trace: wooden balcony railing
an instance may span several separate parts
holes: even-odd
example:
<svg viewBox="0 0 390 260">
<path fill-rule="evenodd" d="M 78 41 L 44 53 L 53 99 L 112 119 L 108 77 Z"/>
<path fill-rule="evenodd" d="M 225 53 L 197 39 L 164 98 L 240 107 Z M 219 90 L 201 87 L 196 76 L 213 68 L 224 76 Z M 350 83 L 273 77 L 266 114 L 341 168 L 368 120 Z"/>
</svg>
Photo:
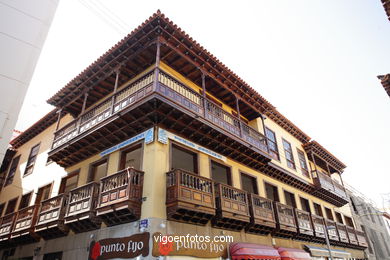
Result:
<svg viewBox="0 0 390 260">
<path fill-rule="evenodd" d="M 55 132 L 52 147 L 53 150 L 59 147 L 79 135 L 96 126 L 110 117 L 140 100 L 146 96 L 156 92 L 200 116 L 223 129 L 228 133 L 231 134 L 248 143 L 255 148 L 267 154 L 268 150 L 266 139 L 263 135 L 217 105 L 210 100 L 205 100 L 199 93 L 160 70 L 159 71 L 158 80 L 156 89 L 154 86 L 154 70 L 148 73 L 113 95 L 108 97 L 95 106 L 86 111 L 76 119 Z"/>
<path fill-rule="evenodd" d="M 15 222 L 15 223 L 12 229 L 11 235 L 11 239 L 24 241 L 34 241 L 38 239 L 39 238 L 34 231 L 35 226 L 37 219 L 39 207 L 39 205 L 34 205 L 27 207 L 18 211 L 16 215 Z"/>
<path fill-rule="evenodd" d="M 139 218 L 141 209 L 143 184 L 143 178 L 144 172 L 132 168 L 128 168 L 113 174 L 105 177 L 100 180 L 100 188 L 97 209 L 97 215 L 100 216 L 107 225 L 114 225 L 123 223 L 133 221 Z M 115 215 L 117 219 L 113 218 Z"/>
<path fill-rule="evenodd" d="M 325 232 L 326 228 L 325 224 L 324 219 L 323 217 L 312 214 L 312 219 L 314 230 L 314 234 L 317 239 L 321 241 L 325 239 Z"/>
<path fill-rule="evenodd" d="M 271 232 L 276 226 L 276 221 L 272 201 L 266 198 L 261 197 L 252 193 L 248 195 L 249 203 L 249 207 L 251 218 L 250 224 L 246 227 L 246 231 L 250 233 L 267 234 Z"/>
<path fill-rule="evenodd" d="M 107 98 L 92 108 L 88 110 L 74 120 L 55 132 L 52 147 L 54 149 L 92 128 L 111 116 L 115 113 L 134 103 L 146 95 L 146 92 L 151 92 L 152 90 L 151 86 L 153 82 L 153 72 L 150 72 L 136 81 L 130 84 L 116 94 Z M 114 99 L 114 105 L 112 103 Z"/>
<path fill-rule="evenodd" d="M 99 188 L 99 183 L 92 182 L 74 189 L 69 192 L 69 200 L 66 212 L 66 217 L 70 217 L 87 212 L 94 211 L 96 207 Z"/>
<path fill-rule="evenodd" d="M 367 248 L 368 246 L 368 245 L 365 234 L 363 231 L 355 230 L 356 236 L 357 236 L 358 244 L 359 246 Z"/>
<path fill-rule="evenodd" d="M 298 233 L 301 235 L 308 236 L 312 236 L 314 235 L 312 221 L 310 214 L 310 213 L 299 209 L 295 209 L 295 213 L 298 230 Z"/>
<path fill-rule="evenodd" d="M 346 226 L 344 224 L 338 223 L 336 224 L 339 236 L 339 238 L 340 242 L 347 243 L 349 243 L 348 235 Z"/>
<path fill-rule="evenodd" d="M 87 184 L 74 189 L 69 192 L 69 196 L 68 203 L 66 210 L 65 219 L 65 224 L 70 227 L 71 230 L 76 233 L 84 232 L 96 229 L 100 227 L 102 220 L 96 216 L 96 208 L 98 200 L 99 188 L 99 183 L 91 182 Z"/>
<path fill-rule="evenodd" d="M 41 204 L 41 205 L 38 216 L 37 225 L 41 225 L 49 223 L 54 221 L 63 220 L 65 214 L 66 208 L 66 203 L 67 197 L 64 193 L 55 197 L 44 200 Z"/>
<path fill-rule="evenodd" d="M 35 231 L 41 238 L 48 239 L 55 238 L 66 235 L 70 229 L 64 225 L 64 218 L 66 210 L 67 196 L 66 194 L 62 194 L 55 197 L 47 199 L 42 202 L 40 207 L 37 222 L 35 227 Z"/>
<path fill-rule="evenodd" d="M 349 243 L 354 245 L 358 245 L 358 242 L 357 237 L 355 231 L 356 230 L 352 227 L 347 226 L 347 228 L 346 226 L 349 242 Z"/>
<path fill-rule="evenodd" d="M 339 237 L 337 229 L 336 224 L 334 221 L 327 219 L 326 218 L 325 222 L 329 240 L 339 241 Z"/>
<path fill-rule="evenodd" d="M 297 231 L 297 226 L 296 221 L 294 215 L 294 208 L 290 206 L 278 202 L 274 202 L 276 221 L 277 219 L 277 228 L 280 235 L 289 235 L 292 233 L 296 233 Z"/>
<path fill-rule="evenodd" d="M 318 171 L 314 171 L 312 172 L 314 183 L 318 188 L 325 190 L 334 196 L 338 197 L 347 202 L 348 198 L 344 187 L 340 184 L 335 181 L 329 176 L 322 172 Z"/>
<path fill-rule="evenodd" d="M 12 230 L 15 218 L 16 218 L 16 213 L 14 212 L 9 214 L 8 214 L 0 218 L 0 241 L 3 241 L 8 240 Z"/>
<path fill-rule="evenodd" d="M 176 169 L 167 173 L 167 190 L 166 197 L 167 213 L 168 219 L 184 222 L 187 222 L 204 225 L 215 215 L 215 201 L 213 181 L 209 179 L 181 169 Z"/>
<path fill-rule="evenodd" d="M 215 185 L 215 192 L 217 211 L 217 215 L 213 224 L 218 227 L 223 227 L 227 229 L 240 230 L 244 228 L 250 221 L 249 205 L 247 197 L 247 193 L 243 190 L 237 189 L 225 184 L 219 183 Z"/>
</svg>

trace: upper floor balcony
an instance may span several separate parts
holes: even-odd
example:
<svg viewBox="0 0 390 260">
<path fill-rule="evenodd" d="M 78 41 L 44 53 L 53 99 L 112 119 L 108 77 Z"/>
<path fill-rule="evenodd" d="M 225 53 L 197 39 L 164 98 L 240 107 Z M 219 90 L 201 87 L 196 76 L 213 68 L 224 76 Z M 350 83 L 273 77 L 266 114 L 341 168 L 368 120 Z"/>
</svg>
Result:
<svg viewBox="0 0 390 260">
<path fill-rule="evenodd" d="M 192 139 L 201 142 L 200 144 L 247 164 L 256 165 L 270 161 L 266 139 L 263 134 L 251 127 L 238 117 L 226 111 L 207 97 L 201 94 L 159 69 L 155 69 L 138 76 L 136 79 L 92 107 L 88 108 L 75 119 L 56 131 L 49 156 L 53 160 L 65 167 L 72 165 L 88 157 L 127 139 L 132 136 L 153 126 L 158 125 L 162 126 L 168 130 L 183 134 Z"/>
<path fill-rule="evenodd" d="M 315 185 L 317 189 L 313 193 L 324 199 L 331 202 L 335 205 L 338 206 L 342 206 L 348 203 L 348 198 L 344 187 L 340 184 L 332 179 L 331 177 L 324 173 L 318 170 L 314 170 L 316 171 L 312 171 L 313 180 Z"/>
</svg>

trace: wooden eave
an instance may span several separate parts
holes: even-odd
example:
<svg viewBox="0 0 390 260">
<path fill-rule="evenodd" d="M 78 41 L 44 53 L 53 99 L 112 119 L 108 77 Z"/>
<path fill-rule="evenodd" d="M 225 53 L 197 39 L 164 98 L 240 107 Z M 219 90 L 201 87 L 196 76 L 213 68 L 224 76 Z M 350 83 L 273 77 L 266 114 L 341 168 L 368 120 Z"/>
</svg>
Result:
<svg viewBox="0 0 390 260">
<path fill-rule="evenodd" d="M 47 128 L 56 122 L 58 118 L 58 109 L 56 108 L 47 114 L 15 138 L 14 139 L 10 141 L 10 145 L 15 149 L 19 148 L 21 146 L 39 134 Z"/>
<path fill-rule="evenodd" d="M 388 17 L 389 22 L 390 20 L 390 0 L 381 0 L 386 13 Z"/>
<path fill-rule="evenodd" d="M 317 142 L 313 140 L 309 142 L 302 145 L 307 153 L 313 153 L 326 162 L 335 169 L 341 173 L 346 167 L 347 166 L 343 163 L 327 150 Z M 309 158 L 311 160 L 310 155 Z"/>
<path fill-rule="evenodd" d="M 132 68 L 138 67 L 145 62 L 149 64 L 154 63 L 150 59 L 151 53 L 155 48 L 148 47 L 160 36 L 159 40 L 163 43 L 164 48 L 161 52 L 161 59 L 170 65 L 179 63 L 190 79 L 197 79 L 195 83 L 200 84 L 200 72 L 206 74 L 208 79 L 206 83 L 207 88 L 212 94 L 216 94 L 234 108 L 234 101 L 237 96 L 240 101 L 240 108 L 243 114 L 250 120 L 257 117 L 262 112 L 285 129 L 303 143 L 309 142 L 310 138 L 301 130 L 279 112 L 263 97 L 215 57 L 159 11 L 158 11 L 89 66 L 46 102 L 61 108 L 75 116 L 80 113 L 83 101 L 83 94 L 90 89 L 94 90 L 87 100 L 87 108 L 103 96 L 113 91 L 115 74 L 114 70 L 119 67 Z M 128 75 L 128 80 L 134 75 Z M 100 84 L 100 90 L 95 88 Z M 135 59 L 128 59 L 131 55 Z M 107 81 L 111 82 L 105 85 Z"/>
<path fill-rule="evenodd" d="M 378 78 L 379 79 L 381 80 L 381 83 L 386 92 L 389 96 L 390 98 L 390 74 L 385 74 L 387 75 L 379 75 Z M 390 1 L 388 1 L 389 3 L 388 5 L 389 7 L 390 10 Z"/>
</svg>

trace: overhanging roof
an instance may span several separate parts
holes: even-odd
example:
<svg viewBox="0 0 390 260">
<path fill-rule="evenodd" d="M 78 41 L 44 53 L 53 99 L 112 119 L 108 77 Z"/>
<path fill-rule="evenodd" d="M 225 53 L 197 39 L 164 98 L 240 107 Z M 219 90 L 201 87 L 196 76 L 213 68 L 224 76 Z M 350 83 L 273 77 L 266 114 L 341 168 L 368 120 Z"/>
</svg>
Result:
<svg viewBox="0 0 390 260">
<path fill-rule="evenodd" d="M 390 22 L 390 0 L 381 0 L 384 8 Z"/>
<path fill-rule="evenodd" d="M 390 74 L 385 74 L 387 75 L 379 75 L 378 78 L 379 79 L 381 80 L 381 83 L 384 88 L 386 92 L 389 96 L 390 98 Z M 390 1 L 388 2 L 390 3 Z M 389 5 L 390 8 L 390 4 Z"/>
</svg>

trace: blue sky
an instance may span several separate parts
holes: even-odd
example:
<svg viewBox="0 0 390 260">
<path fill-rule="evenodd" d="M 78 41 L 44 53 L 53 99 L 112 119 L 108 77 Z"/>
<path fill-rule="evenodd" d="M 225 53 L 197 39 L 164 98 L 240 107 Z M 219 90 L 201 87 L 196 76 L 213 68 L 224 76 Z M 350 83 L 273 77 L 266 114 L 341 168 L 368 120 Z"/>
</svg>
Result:
<svg viewBox="0 0 390 260">
<path fill-rule="evenodd" d="M 390 72 L 390 26 L 380 0 L 365 1 L 361 0 L 327 1 L 300 0 L 296 1 L 281 0 L 241 1 L 150 1 L 100 0 L 95 3 L 104 5 L 124 21 L 127 30 L 115 28 L 96 14 L 99 9 L 86 8 L 95 6 L 89 0 L 60 1 L 59 6 L 25 100 L 16 129 L 23 130 L 52 109 L 44 102 L 119 40 L 159 9 L 266 98 L 288 118 L 339 158 L 348 166 L 343 176 L 344 180 L 381 204 L 380 193 L 390 193 L 390 100 L 376 76 Z"/>
</svg>

